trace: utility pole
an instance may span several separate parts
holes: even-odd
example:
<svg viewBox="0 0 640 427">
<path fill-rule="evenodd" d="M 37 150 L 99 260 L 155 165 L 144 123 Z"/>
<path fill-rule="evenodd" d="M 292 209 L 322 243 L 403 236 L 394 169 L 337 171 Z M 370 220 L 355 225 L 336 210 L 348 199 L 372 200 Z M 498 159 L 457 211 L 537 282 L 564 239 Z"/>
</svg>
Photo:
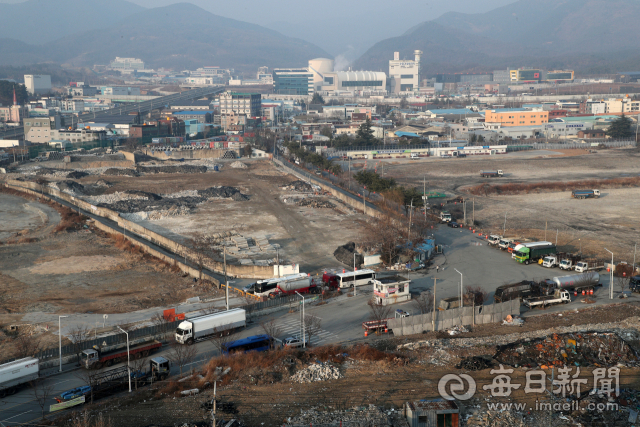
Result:
<svg viewBox="0 0 640 427">
<path fill-rule="evenodd" d="M 276 249 L 277 259 L 277 275 L 278 279 L 280 277 L 279 264 L 279 249 Z"/>
<path fill-rule="evenodd" d="M 216 427 L 216 391 L 217 381 L 214 381 L 214 395 L 212 403 L 212 413 L 211 411 L 212 419 L 212 427 Z"/>
<path fill-rule="evenodd" d="M 423 178 L 423 195 L 422 199 L 423 201 L 423 205 L 425 220 L 425 224 L 426 226 L 427 216 L 427 207 L 426 184 L 426 174 Z"/>
<path fill-rule="evenodd" d="M 505 212 L 505 216 L 503 228 L 503 237 L 506 233 L 506 224 L 507 212 Z"/>
<path fill-rule="evenodd" d="M 558 236 L 558 230 L 557 228 L 556 239 L 555 244 L 557 248 Z"/>
<path fill-rule="evenodd" d="M 357 288 L 355 279 L 356 277 L 356 273 L 355 275 L 356 269 L 356 253 L 354 249 L 354 296 L 358 295 L 357 294 Z"/>
<path fill-rule="evenodd" d="M 410 240 L 411 223 L 412 219 L 413 198 L 411 201 L 409 222 L 408 227 L 408 240 Z"/>
<path fill-rule="evenodd" d="M 475 198 L 473 198 L 472 201 L 472 225 L 475 229 Z"/>
<path fill-rule="evenodd" d="M 545 221 L 545 235 L 544 239 L 546 242 L 547 238 L 547 229 L 548 221 Z"/>
<path fill-rule="evenodd" d="M 365 216 L 366 214 L 366 192 L 366 186 L 364 186 L 363 189 L 363 212 Z"/>
<path fill-rule="evenodd" d="M 226 268 L 226 247 L 223 246 L 223 251 L 224 269 L 225 289 L 225 293 L 226 309 L 228 312 L 229 308 L 229 301 L 228 284 Z"/>
<path fill-rule="evenodd" d="M 466 200 L 463 199 L 463 203 L 464 219 L 464 223 L 465 227 L 467 225 L 466 218 Z"/>
<path fill-rule="evenodd" d="M 435 331 L 435 327 L 436 309 L 436 282 L 437 278 L 435 276 L 434 278 L 433 298 L 432 321 L 432 330 Z"/>
</svg>

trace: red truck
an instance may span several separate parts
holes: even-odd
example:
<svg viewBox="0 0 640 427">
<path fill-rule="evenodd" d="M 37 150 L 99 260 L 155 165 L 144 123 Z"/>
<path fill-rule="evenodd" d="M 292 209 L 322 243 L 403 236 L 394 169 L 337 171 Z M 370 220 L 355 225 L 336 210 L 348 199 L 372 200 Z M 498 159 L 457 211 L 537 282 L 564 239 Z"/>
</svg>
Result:
<svg viewBox="0 0 640 427">
<path fill-rule="evenodd" d="M 116 350 L 109 352 L 103 352 L 100 347 L 94 345 L 94 348 L 85 350 L 81 353 L 80 361 L 81 366 L 87 369 L 101 369 L 103 366 L 108 367 L 115 363 L 126 362 L 127 360 L 127 349 L 125 348 Z M 136 345 L 129 348 L 129 358 L 133 359 L 137 359 L 141 357 L 146 357 L 152 352 L 162 347 L 161 343 L 155 340 L 153 341 Z"/>
</svg>

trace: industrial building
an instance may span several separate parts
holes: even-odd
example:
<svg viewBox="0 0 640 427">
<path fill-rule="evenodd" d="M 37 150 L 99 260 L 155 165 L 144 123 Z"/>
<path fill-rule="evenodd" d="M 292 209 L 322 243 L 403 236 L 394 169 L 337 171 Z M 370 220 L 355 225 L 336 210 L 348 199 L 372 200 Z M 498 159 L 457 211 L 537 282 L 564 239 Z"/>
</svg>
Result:
<svg viewBox="0 0 640 427">
<path fill-rule="evenodd" d="M 575 74 L 573 70 L 556 70 L 552 71 L 548 71 L 546 75 L 544 80 L 548 81 L 552 81 L 562 83 L 567 82 L 571 82 L 574 80 Z"/>
<path fill-rule="evenodd" d="M 419 80 L 420 60 L 423 52 L 419 50 L 414 50 L 414 60 L 400 60 L 400 52 L 394 52 L 394 59 L 389 61 L 389 92 L 395 94 L 417 91 L 419 87 Z"/>
<path fill-rule="evenodd" d="M 543 78 L 543 74 L 542 70 L 538 69 L 519 69 L 515 70 L 509 70 L 510 78 L 510 82 L 540 82 Z"/>
<path fill-rule="evenodd" d="M 324 88 L 325 85 L 330 86 L 335 85 L 334 60 L 325 58 L 317 58 L 309 61 L 308 70 L 312 73 L 313 79 L 313 86 L 315 91 L 330 90 Z"/>
<path fill-rule="evenodd" d="M 519 126 L 525 126 L 540 125 L 546 123 L 548 123 L 549 113 L 545 111 L 508 111 L 486 110 L 484 111 L 486 123 L 498 124 L 502 127 Z"/>
<path fill-rule="evenodd" d="M 313 95 L 314 91 L 314 80 L 313 73 L 305 68 L 288 68 L 284 69 L 274 69 L 272 73 L 274 89 L 274 93 L 278 94 L 293 95 Z"/>
<path fill-rule="evenodd" d="M 30 95 L 46 94 L 51 92 L 52 87 L 50 75 L 24 75 L 25 86 L 27 91 Z"/>
<path fill-rule="evenodd" d="M 109 68 L 113 70 L 120 71 L 124 71 L 145 70 L 145 63 L 141 59 L 135 58 L 126 58 L 116 57 L 115 60 L 110 62 Z"/>
</svg>

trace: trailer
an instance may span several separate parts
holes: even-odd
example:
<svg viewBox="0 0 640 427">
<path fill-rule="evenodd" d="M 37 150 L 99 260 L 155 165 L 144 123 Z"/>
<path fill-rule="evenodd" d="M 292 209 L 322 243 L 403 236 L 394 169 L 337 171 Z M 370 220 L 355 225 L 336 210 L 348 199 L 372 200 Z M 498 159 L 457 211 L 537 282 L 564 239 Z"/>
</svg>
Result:
<svg viewBox="0 0 640 427">
<path fill-rule="evenodd" d="M 109 367 L 120 362 L 124 362 L 133 357 L 146 357 L 152 352 L 161 348 L 162 344 L 155 340 L 150 342 L 139 344 L 132 347 L 120 349 L 107 352 L 103 351 L 101 347 L 95 346 L 91 349 L 84 350 L 80 355 L 80 365 L 86 369 L 99 369 L 103 367 Z"/>
<path fill-rule="evenodd" d="M 528 243 L 517 246 L 513 257 L 519 262 L 528 265 L 533 262 L 535 262 L 549 255 L 556 254 L 557 250 L 556 246 L 549 242 L 536 242 L 532 243 Z"/>
<path fill-rule="evenodd" d="M 532 295 L 533 291 L 533 286 L 536 282 L 524 280 L 523 281 L 500 286 L 495 290 L 494 295 L 494 303 L 500 303 L 516 299 L 526 298 Z"/>
<path fill-rule="evenodd" d="M 188 318 L 179 324 L 175 334 L 175 338 L 178 343 L 190 345 L 198 341 L 215 334 L 230 333 L 230 331 L 238 329 L 246 326 L 246 313 L 244 309 L 237 308 L 229 310 L 197 316 Z"/>
<path fill-rule="evenodd" d="M 591 190 L 576 190 L 572 191 L 572 197 L 578 199 L 595 198 L 599 198 L 601 194 L 599 190 L 595 189 Z"/>
<path fill-rule="evenodd" d="M 559 289 L 571 292 L 592 292 L 596 286 L 602 286 L 600 283 L 600 277 L 598 273 L 591 273 L 575 274 L 564 276 L 554 277 L 551 279 L 547 279 L 539 283 L 540 289 L 540 293 L 544 295 L 549 295 Z"/>
<path fill-rule="evenodd" d="M 501 177 L 503 176 L 503 172 L 502 170 L 490 171 L 484 171 L 484 170 L 480 172 L 480 176 L 483 177 L 491 177 L 489 178 L 496 177 Z"/>
<path fill-rule="evenodd" d="M 301 294 L 305 293 L 320 293 L 322 286 L 310 277 L 308 276 L 303 278 L 299 278 L 295 280 L 285 281 L 279 282 L 275 291 L 270 295 L 274 297 L 279 296 L 293 295 L 297 292 Z"/>
<path fill-rule="evenodd" d="M 593 258 L 582 260 L 576 264 L 574 268 L 576 272 L 583 273 L 589 271 L 599 271 L 604 269 L 606 261 Z"/>
<path fill-rule="evenodd" d="M 540 307 L 544 308 L 547 306 L 562 303 L 567 304 L 571 302 L 571 298 L 569 292 L 565 290 L 558 289 L 553 295 L 527 298 L 523 301 L 524 305 L 530 308 Z"/>
<path fill-rule="evenodd" d="M 16 393 L 19 389 L 30 382 L 39 378 L 39 359 L 30 357 L 28 358 L 24 358 L 0 365 L 0 398 Z"/>
</svg>

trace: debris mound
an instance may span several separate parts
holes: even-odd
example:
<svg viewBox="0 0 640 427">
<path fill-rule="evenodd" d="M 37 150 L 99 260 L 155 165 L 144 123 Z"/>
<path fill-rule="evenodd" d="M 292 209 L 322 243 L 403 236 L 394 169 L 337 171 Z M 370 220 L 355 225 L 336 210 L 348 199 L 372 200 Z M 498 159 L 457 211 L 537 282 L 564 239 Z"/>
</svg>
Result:
<svg viewBox="0 0 640 427">
<path fill-rule="evenodd" d="M 74 181 L 68 180 L 63 181 L 57 182 L 57 185 L 60 191 L 67 192 L 69 192 L 80 195 L 84 194 L 84 186 Z"/>
<path fill-rule="evenodd" d="M 374 405 L 370 404 L 367 406 L 356 407 L 344 410 L 336 410 L 330 411 L 314 408 L 303 410 L 301 415 L 296 416 L 289 419 L 286 426 L 315 425 L 332 425 L 358 426 L 367 427 L 371 426 L 384 427 L 409 427 L 408 423 L 402 415 L 402 411 L 394 410 L 382 410 Z"/>
<path fill-rule="evenodd" d="M 117 168 L 110 168 L 105 170 L 102 174 L 103 175 L 118 176 L 132 176 L 136 177 L 141 175 L 136 171 L 131 169 Z"/>
<path fill-rule="evenodd" d="M 249 197 L 240 193 L 241 192 L 236 192 L 231 198 L 236 201 L 248 201 L 249 199 Z"/>
<path fill-rule="evenodd" d="M 246 169 L 247 167 L 248 166 L 240 161 L 237 161 L 230 164 L 231 169 L 232 168 L 237 168 Z"/>
<path fill-rule="evenodd" d="M 342 378 L 339 369 L 331 365 L 314 363 L 310 365 L 306 368 L 299 371 L 291 377 L 292 381 L 300 383 L 308 383 L 318 381 L 322 381 Z"/>
<path fill-rule="evenodd" d="M 494 358 L 500 363 L 517 367 L 521 366 L 530 367 L 546 367 L 572 365 L 584 367 L 593 366 L 615 366 L 619 364 L 626 366 L 640 366 L 640 359 L 634 349 L 629 346 L 626 342 L 616 334 L 611 332 L 592 332 L 570 333 L 561 335 L 555 334 L 539 339 L 528 341 L 521 341 L 503 346 L 499 346 Z"/>
<path fill-rule="evenodd" d="M 462 369 L 470 371 L 477 371 L 486 369 L 492 366 L 492 362 L 491 362 L 490 358 L 486 358 L 481 356 L 472 356 L 461 360 L 461 362 L 455 367 L 458 369 Z"/>
<path fill-rule="evenodd" d="M 310 192 L 314 191 L 312 185 L 304 181 L 298 180 L 299 181 L 294 181 L 290 183 L 281 186 L 279 187 L 285 190 L 286 190 L 302 192 Z"/>
<path fill-rule="evenodd" d="M 210 198 L 232 198 L 241 192 L 237 188 L 226 186 L 221 186 L 219 187 L 211 187 L 204 190 L 199 190 L 197 194 L 201 197 Z"/>
<path fill-rule="evenodd" d="M 140 190 L 128 190 L 124 193 L 134 196 L 139 196 L 148 200 L 160 200 L 164 198 L 159 195 L 154 193 L 142 191 Z"/>
<path fill-rule="evenodd" d="M 305 198 L 307 199 L 302 199 L 295 203 L 299 206 L 317 208 L 335 208 L 335 205 L 333 203 L 323 200 L 313 199 Z"/>
<path fill-rule="evenodd" d="M 104 180 L 105 179 L 99 179 L 95 184 L 96 187 L 102 187 L 109 188 L 113 186 L 113 184 L 109 182 Z"/>
<path fill-rule="evenodd" d="M 136 170 L 140 173 L 158 174 L 161 173 L 203 173 L 207 172 L 207 166 L 181 165 L 177 166 L 137 166 Z"/>
<path fill-rule="evenodd" d="M 344 245 L 339 247 L 335 250 L 333 254 L 336 259 L 340 262 L 349 266 L 352 266 L 354 263 L 354 252 L 355 254 L 355 260 L 356 267 L 360 268 L 364 262 L 364 256 L 356 252 L 355 253 L 356 246 L 354 242 L 349 242 Z"/>
<path fill-rule="evenodd" d="M 67 174 L 66 178 L 71 179 L 79 179 L 89 175 L 88 173 L 81 171 L 72 171 Z"/>
</svg>

